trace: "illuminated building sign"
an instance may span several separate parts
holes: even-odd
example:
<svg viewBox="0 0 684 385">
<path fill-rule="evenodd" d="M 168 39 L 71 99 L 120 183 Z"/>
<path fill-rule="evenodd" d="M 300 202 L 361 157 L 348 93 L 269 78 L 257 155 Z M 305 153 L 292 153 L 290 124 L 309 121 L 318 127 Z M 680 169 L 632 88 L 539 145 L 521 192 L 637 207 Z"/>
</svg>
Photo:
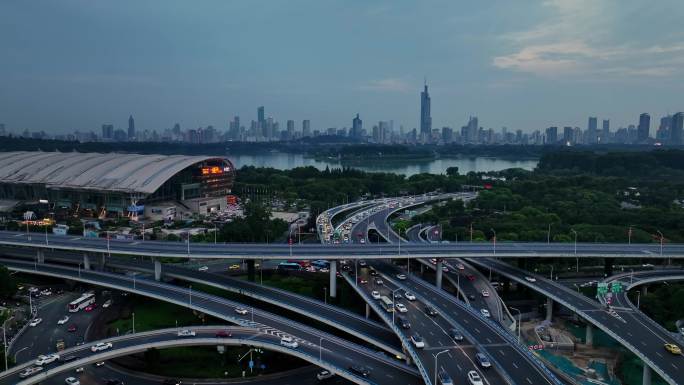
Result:
<svg viewBox="0 0 684 385">
<path fill-rule="evenodd" d="M 217 166 L 213 166 L 211 167 L 203 167 L 201 171 L 202 173 L 202 175 L 209 175 L 220 174 L 224 172 L 224 171 L 221 167 Z"/>
</svg>

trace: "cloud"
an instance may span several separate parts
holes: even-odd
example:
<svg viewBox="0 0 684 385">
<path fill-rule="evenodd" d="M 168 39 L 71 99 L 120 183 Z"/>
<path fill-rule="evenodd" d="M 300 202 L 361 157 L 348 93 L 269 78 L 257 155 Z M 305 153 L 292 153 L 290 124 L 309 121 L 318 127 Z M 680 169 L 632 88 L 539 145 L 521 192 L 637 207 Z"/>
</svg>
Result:
<svg viewBox="0 0 684 385">
<path fill-rule="evenodd" d="M 658 42 L 639 41 L 624 30 L 624 25 L 632 21 L 620 12 L 629 12 L 622 9 L 623 2 L 615 3 L 590 0 L 547 0 L 541 4 L 547 14 L 540 22 L 525 30 L 509 32 L 501 36 L 501 40 L 514 48 L 511 52 L 495 56 L 490 63 L 496 68 L 548 77 L 558 77 L 572 75 L 587 77 L 605 76 L 624 77 L 662 77 L 674 75 L 676 67 L 673 63 L 678 63 L 684 60 L 684 45 L 679 41 L 664 41 L 664 36 L 659 36 Z"/>
<path fill-rule="evenodd" d="M 372 80 L 365 84 L 359 86 L 359 89 L 367 91 L 386 92 L 409 92 L 412 88 L 410 84 L 406 81 L 402 79 L 396 78 L 386 78 L 384 79 Z"/>
</svg>

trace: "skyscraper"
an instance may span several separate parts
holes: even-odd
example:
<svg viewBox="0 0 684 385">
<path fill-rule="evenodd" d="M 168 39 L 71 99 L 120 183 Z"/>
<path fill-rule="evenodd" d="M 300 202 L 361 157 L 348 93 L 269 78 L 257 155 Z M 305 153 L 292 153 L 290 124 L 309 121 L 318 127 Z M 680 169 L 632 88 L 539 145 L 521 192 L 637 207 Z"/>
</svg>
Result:
<svg viewBox="0 0 684 385">
<path fill-rule="evenodd" d="M 352 122 L 352 126 L 351 130 L 349 134 L 350 137 L 359 138 L 362 136 L 362 121 L 360 118 L 358 112 Z"/>
<path fill-rule="evenodd" d="M 650 133 L 650 115 L 647 113 L 642 113 L 639 117 L 639 122 L 637 135 L 637 139 L 640 143 L 644 142 L 649 139 Z"/>
<path fill-rule="evenodd" d="M 428 92 L 428 87 L 426 83 L 424 86 L 424 90 L 421 94 L 421 108 L 420 129 L 421 135 L 424 139 L 429 137 L 431 133 L 432 128 L 431 111 L 431 99 Z"/>
<path fill-rule="evenodd" d="M 307 137 L 311 136 L 310 120 L 303 120 L 302 123 L 302 135 L 303 137 Z"/>
<path fill-rule="evenodd" d="M 110 124 L 103 124 L 102 127 L 102 139 L 113 139 L 114 135 L 114 126 Z"/>
<path fill-rule="evenodd" d="M 128 121 L 128 139 L 131 140 L 135 138 L 136 136 L 135 123 L 133 118 L 132 115 L 130 115 Z"/>
<path fill-rule="evenodd" d="M 596 143 L 597 137 L 597 118 L 595 117 L 589 117 L 588 121 L 587 136 L 587 144 L 592 144 Z"/>
<path fill-rule="evenodd" d="M 260 127 L 263 127 L 265 122 L 265 111 L 264 106 L 260 106 L 259 108 L 258 106 L 257 113 L 258 117 L 257 121 Z"/>
<path fill-rule="evenodd" d="M 676 145 L 680 145 L 684 144 L 683 138 L 684 120 L 684 112 L 678 112 L 672 116 L 671 125 L 671 132 L 670 136 L 671 140 L 671 144 Z"/>
<path fill-rule="evenodd" d="M 555 144 L 558 140 L 558 128 L 555 126 L 546 129 L 546 143 L 544 144 L 551 145 Z"/>
<path fill-rule="evenodd" d="M 477 143 L 478 139 L 478 134 L 479 122 L 477 117 L 470 117 L 469 120 L 466 131 L 467 135 L 465 140 L 469 143 Z"/>
</svg>

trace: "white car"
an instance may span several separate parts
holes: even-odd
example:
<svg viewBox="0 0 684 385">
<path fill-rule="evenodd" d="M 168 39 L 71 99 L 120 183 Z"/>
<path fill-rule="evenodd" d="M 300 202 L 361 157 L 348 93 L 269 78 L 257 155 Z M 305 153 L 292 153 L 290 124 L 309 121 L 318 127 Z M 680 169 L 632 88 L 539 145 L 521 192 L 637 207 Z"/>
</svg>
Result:
<svg viewBox="0 0 684 385">
<path fill-rule="evenodd" d="M 44 369 L 40 366 L 35 366 L 27 368 L 19 374 L 19 377 L 22 378 L 26 378 L 34 374 L 43 370 Z"/>
<path fill-rule="evenodd" d="M 52 295 L 52 291 L 49 289 L 45 289 L 41 291 L 41 295 L 45 296 L 49 296 Z"/>
<path fill-rule="evenodd" d="M 65 379 L 65 384 L 68 385 L 80 385 L 80 381 L 77 379 L 73 377 L 69 377 Z"/>
<path fill-rule="evenodd" d="M 61 357 L 57 354 L 49 354 L 47 355 L 39 355 L 36 361 L 35 360 L 35 365 L 40 366 L 46 365 L 56 361 Z"/>
<path fill-rule="evenodd" d="M 418 348 L 424 348 L 425 346 L 425 344 L 422 337 L 417 333 L 416 333 L 410 336 L 411 341 L 417 349 Z"/>
<path fill-rule="evenodd" d="M 283 346 L 290 348 L 295 349 L 298 347 L 298 343 L 295 341 L 294 341 L 292 337 L 287 336 L 282 338 L 281 339 L 280 344 Z"/>
<path fill-rule="evenodd" d="M 409 292 L 405 292 L 404 295 L 404 296 L 407 300 L 412 301 L 416 300 L 416 296 Z"/>
<path fill-rule="evenodd" d="M 112 343 L 110 342 L 105 342 L 107 343 L 100 342 L 102 343 L 97 343 L 97 344 L 92 346 L 91 349 L 92 352 L 96 352 L 106 350 L 113 347 Z"/>
<path fill-rule="evenodd" d="M 472 385 L 483 385 L 483 382 L 479 374 L 475 371 L 469 371 L 467 375 L 469 383 Z"/>
<path fill-rule="evenodd" d="M 42 318 L 34 318 L 29 324 L 29 326 L 34 327 L 38 325 L 42 322 Z"/>
<path fill-rule="evenodd" d="M 234 309 L 237 314 L 246 315 L 248 313 L 247 309 L 239 307 Z"/>
<path fill-rule="evenodd" d="M 327 370 L 323 370 L 317 374 L 316 378 L 320 381 L 334 377 L 334 373 L 331 372 Z"/>
<path fill-rule="evenodd" d="M 404 274 L 397 274 L 396 277 L 397 279 L 402 280 L 406 280 L 407 278 L 408 277 Z"/>
<path fill-rule="evenodd" d="M 462 264 L 457 264 L 457 266 L 456 266 L 458 270 L 465 270 L 465 266 Z"/>
<path fill-rule="evenodd" d="M 404 313 L 408 312 L 408 310 L 404 304 L 400 303 L 396 303 L 395 307 L 400 313 Z"/>
<path fill-rule="evenodd" d="M 485 297 L 489 297 L 490 295 L 490 294 L 487 290 L 483 290 L 482 292 L 482 296 Z"/>
<path fill-rule="evenodd" d="M 529 282 L 536 282 L 536 278 L 530 276 L 526 276 L 525 279 L 526 280 Z"/>
<path fill-rule="evenodd" d="M 107 308 L 111 306 L 112 302 L 112 300 L 110 299 L 104 302 L 102 306 L 103 308 Z"/>
<path fill-rule="evenodd" d="M 373 299 L 380 299 L 381 296 L 380 295 L 379 291 L 374 290 L 374 291 L 371 292 L 371 295 Z"/>
<path fill-rule="evenodd" d="M 193 337 L 196 335 L 195 331 L 187 329 L 183 329 L 183 330 L 178 331 L 177 336 L 180 337 Z"/>
<path fill-rule="evenodd" d="M 202 271 L 203 272 L 208 271 L 208 266 L 202 266 L 198 268 L 198 271 Z"/>
<path fill-rule="evenodd" d="M 68 315 L 65 315 L 64 317 L 59 320 L 58 320 L 57 324 L 60 325 L 62 325 L 68 322 L 70 318 Z"/>
<path fill-rule="evenodd" d="M 490 313 L 487 309 L 481 308 L 483 309 L 480 309 L 481 314 L 485 317 L 488 318 L 492 317 L 491 316 Z"/>
<path fill-rule="evenodd" d="M 104 366 L 105 362 L 103 361 L 99 361 L 101 362 L 96 362 L 95 365 L 96 367 L 100 367 Z"/>
</svg>

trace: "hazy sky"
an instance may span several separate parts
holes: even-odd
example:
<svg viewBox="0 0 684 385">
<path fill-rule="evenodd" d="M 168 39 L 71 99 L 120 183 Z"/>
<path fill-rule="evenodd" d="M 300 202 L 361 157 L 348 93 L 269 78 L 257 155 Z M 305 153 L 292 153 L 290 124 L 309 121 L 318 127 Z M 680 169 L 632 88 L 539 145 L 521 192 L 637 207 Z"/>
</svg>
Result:
<svg viewBox="0 0 684 385">
<path fill-rule="evenodd" d="M 99 131 L 103 122 L 125 128 L 129 113 L 134 115 L 138 129 L 165 129 L 177 122 L 185 129 L 211 125 L 223 129 L 235 113 L 248 125 L 260 104 L 283 125 L 286 119 L 311 119 L 313 128 L 349 127 L 354 114 L 359 112 L 367 128 L 379 120 L 393 120 L 409 129 L 419 126 L 419 94 L 426 76 L 432 95 L 433 128 L 464 125 L 470 114 L 477 114 L 483 127 L 531 130 L 566 125 L 585 127 L 588 115 L 612 119 L 612 128 L 637 122 L 639 112 L 650 112 L 655 119 L 666 113 L 684 110 L 684 0 L 498 0 L 476 1 L 440 0 L 205 0 L 187 1 L 165 0 L 3 0 L 0 4 L 0 122 L 16 132 L 25 128 L 55 133 L 78 129 Z"/>
</svg>

